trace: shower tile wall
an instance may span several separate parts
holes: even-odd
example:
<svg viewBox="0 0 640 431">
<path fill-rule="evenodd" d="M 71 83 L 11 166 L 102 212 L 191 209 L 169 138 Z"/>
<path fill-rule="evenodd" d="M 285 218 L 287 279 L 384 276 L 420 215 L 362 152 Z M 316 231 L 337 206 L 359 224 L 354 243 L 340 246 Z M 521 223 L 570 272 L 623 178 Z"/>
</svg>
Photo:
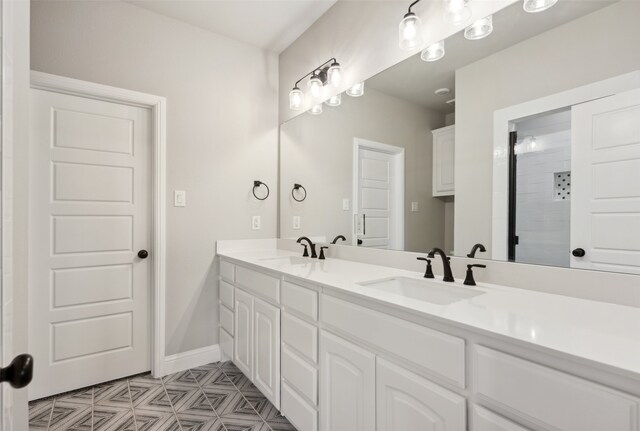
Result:
<svg viewBox="0 0 640 431">
<path fill-rule="evenodd" d="M 520 241 L 516 249 L 516 262 L 561 266 L 570 266 L 570 196 L 563 200 L 556 199 L 554 188 L 555 184 L 555 173 L 571 171 L 571 143 L 570 127 L 567 122 L 565 130 L 539 135 L 535 135 L 536 143 L 535 151 L 525 151 L 518 153 L 517 170 L 517 190 L 516 231 Z"/>
</svg>

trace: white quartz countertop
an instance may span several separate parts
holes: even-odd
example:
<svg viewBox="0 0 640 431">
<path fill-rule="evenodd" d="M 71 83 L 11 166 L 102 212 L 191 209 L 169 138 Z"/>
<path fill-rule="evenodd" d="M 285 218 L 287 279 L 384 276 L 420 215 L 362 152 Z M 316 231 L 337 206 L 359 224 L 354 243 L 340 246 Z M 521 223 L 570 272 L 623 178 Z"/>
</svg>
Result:
<svg viewBox="0 0 640 431">
<path fill-rule="evenodd" d="M 400 276 L 422 279 L 422 274 L 394 268 L 329 258 L 323 261 L 315 259 L 301 258 L 299 253 L 274 249 L 250 251 L 220 252 L 221 256 L 242 263 L 279 272 L 351 294 L 388 304 L 394 307 L 436 318 L 456 324 L 507 337 L 608 366 L 640 376 L 640 309 L 631 307 L 482 283 L 473 288 L 485 293 L 445 305 L 439 305 L 378 290 L 358 283 Z M 459 277 L 453 285 L 463 286 L 461 274 L 455 274 Z M 445 287 L 453 284 L 442 282 Z"/>
</svg>

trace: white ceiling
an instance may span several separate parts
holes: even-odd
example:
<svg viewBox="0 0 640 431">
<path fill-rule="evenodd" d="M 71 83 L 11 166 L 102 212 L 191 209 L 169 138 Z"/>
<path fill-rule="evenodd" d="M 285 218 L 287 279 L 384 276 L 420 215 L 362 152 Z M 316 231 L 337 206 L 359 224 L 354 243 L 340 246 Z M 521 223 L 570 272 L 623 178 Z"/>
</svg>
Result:
<svg viewBox="0 0 640 431">
<path fill-rule="evenodd" d="M 146 9 L 237 40 L 279 53 L 283 51 L 338 0 L 124 0 L 127 2 Z"/>
<path fill-rule="evenodd" d="M 446 54 L 444 58 L 431 64 L 421 60 L 418 54 L 394 66 L 367 80 L 366 85 L 384 92 L 446 114 L 454 111 L 454 106 L 444 103 L 455 97 L 455 70 L 558 26 L 578 18 L 615 2 L 615 0 L 592 0 L 590 1 L 560 1 L 552 8 L 539 14 L 529 14 L 523 11 L 522 3 L 518 2 L 502 10 L 493 17 L 494 31 L 488 38 L 477 41 L 467 41 L 460 32 L 445 40 Z M 434 91 L 442 87 L 451 88 L 452 94 L 445 96 L 435 96 Z"/>
</svg>

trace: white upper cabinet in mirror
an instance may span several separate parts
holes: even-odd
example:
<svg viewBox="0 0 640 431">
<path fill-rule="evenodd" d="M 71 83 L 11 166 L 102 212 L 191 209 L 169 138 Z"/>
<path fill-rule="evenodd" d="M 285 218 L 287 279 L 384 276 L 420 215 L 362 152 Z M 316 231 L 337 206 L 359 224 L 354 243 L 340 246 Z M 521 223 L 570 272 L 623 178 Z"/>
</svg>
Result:
<svg viewBox="0 0 640 431">
<path fill-rule="evenodd" d="M 520 1 L 492 15 L 492 34 L 479 40 L 468 40 L 462 31 L 367 80 L 363 97 L 342 96 L 339 106 L 326 105 L 319 116 L 305 113 L 283 124 L 280 133 L 280 233 L 283 238 L 309 237 L 329 241 L 340 234 L 345 236 L 347 245 L 425 252 L 436 246 L 456 256 L 466 256 L 477 242 L 483 244 L 486 251 L 477 250 L 476 258 L 640 274 L 640 50 L 633 49 L 633 42 L 640 39 L 640 1 L 561 1 L 541 13 L 527 13 Z M 301 202 L 293 188 L 296 183 L 304 187 L 307 196 Z"/>
</svg>

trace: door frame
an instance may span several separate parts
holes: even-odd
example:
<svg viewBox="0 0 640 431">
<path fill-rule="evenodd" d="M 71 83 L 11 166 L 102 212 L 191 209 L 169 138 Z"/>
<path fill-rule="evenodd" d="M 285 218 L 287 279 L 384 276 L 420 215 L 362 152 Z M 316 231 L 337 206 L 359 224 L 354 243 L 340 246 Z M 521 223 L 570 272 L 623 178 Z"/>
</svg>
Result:
<svg viewBox="0 0 640 431">
<path fill-rule="evenodd" d="M 37 89 L 109 102 L 150 109 L 152 122 L 151 140 L 152 144 L 151 170 L 152 198 L 151 216 L 152 230 L 152 249 L 151 306 L 151 372 L 154 377 L 160 377 L 164 374 L 165 350 L 165 318 L 166 260 L 166 98 L 139 92 L 35 71 L 31 71 L 31 89 Z"/>
<path fill-rule="evenodd" d="M 404 250 L 404 243 L 405 221 L 404 217 L 405 183 L 404 179 L 405 161 L 405 148 L 386 144 L 355 137 L 353 141 L 353 169 L 352 192 L 352 245 L 357 246 L 358 232 L 356 219 L 358 212 L 358 188 L 359 166 L 359 150 L 364 149 L 385 153 L 394 156 L 395 169 L 394 194 L 395 195 L 393 213 L 394 219 L 398 222 L 394 223 L 395 249 Z"/>
<path fill-rule="evenodd" d="M 509 173 L 509 133 L 514 130 L 516 122 L 520 119 L 561 109 L 565 109 L 572 106 L 640 87 L 640 70 L 639 70 L 582 86 L 494 111 L 493 134 L 493 164 L 492 225 L 490 255 L 490 259 L 508 261 Z"/>
</svg>

